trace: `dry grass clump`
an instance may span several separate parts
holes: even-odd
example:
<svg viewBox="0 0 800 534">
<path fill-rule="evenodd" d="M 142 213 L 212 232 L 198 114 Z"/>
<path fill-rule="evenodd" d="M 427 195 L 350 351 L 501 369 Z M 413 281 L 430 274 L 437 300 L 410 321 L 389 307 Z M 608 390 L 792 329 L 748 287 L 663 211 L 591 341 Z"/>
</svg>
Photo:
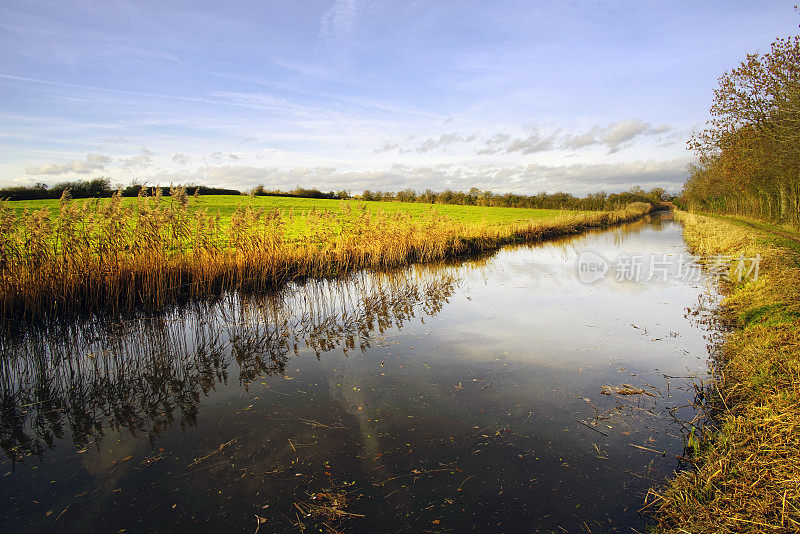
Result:
<svg viewBox="0 0 800 534">
<path fill-rule="evenodd" d="M 124 204 L 119 194 L 104 203 L 88 200 L 80 204 L 63 197 L 58 214 L 45 209 L 18 214 L 6 203 L 0 203 L 0 315 L 4 322 L 22 322 L 95 310 L 111 311 L 158 308 L 178 298 L 196 298 L 216 294 L 225 289 L 263 289 L 297 278 L 337 275 L 360 268 L 387 268 L 417 261 L 435 261 L 462 254 L 487 250 L 515 241 L 538 241 L 549 237 L 632 220 L 649 211 L 649 204 L 634 203 L 620 211 L 575 215 L 508 225 L 466 225 L 440 215 L 434 210 L 415 218 L 403 213 L 372 212 L 343 201 L 339 212 L 313 210 L 304 216 L 302 233 L 287 231 L 288 216 L 282 211 L 254 209 L 243 203 L 226 222 L 202 209 L 189 209 L 196 200 L 187 196 L 185 190 L 175 189 L 167 200 L 158 191 L 151 197 L 140 194 L 134 205 Z"/>
<path fill-rule="evenodd" d="M 694 249 L 705 254 L 750 255 L 759 254 L 763 257 L 759 279 L 745 281 L 732 287 L 724 305 L 738 316 L 739 328 L 727 337 L 717 369 L 716 390 L 721 406 L 719 429 L 697 456 L 698 470 L 681 472 L 658 498 L 658 531 L 679 533 L 762 532 L 800 532 L 800 308 L 800 272 L 788 251 L 760 241 L 753 232 L 709 217 L 678 214 L 685 226 L 687 240 Z"/>
</svg>

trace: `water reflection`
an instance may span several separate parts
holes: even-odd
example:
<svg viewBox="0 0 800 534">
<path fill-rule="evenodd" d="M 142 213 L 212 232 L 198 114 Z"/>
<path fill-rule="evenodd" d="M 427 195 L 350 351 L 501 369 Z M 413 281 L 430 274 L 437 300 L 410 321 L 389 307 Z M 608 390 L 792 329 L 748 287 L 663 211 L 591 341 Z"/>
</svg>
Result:
<svg viewBox="0 0 800 534">
<path fill-rule="evenodd" d="M 59 531 L 255 531 L 257 515 L 261 531 L 551 531 L 644 531 L 638 512 L 648 488 L 663 481 L 680 464 L 682 423 L 695 417 L 693 376 L 703 376 L 710 326 L 703 319 L 711 305 L 702 286 L 674 279 L 640 283 L 610 279 L 591 285 L 578 281 L 574 261 L 585 247 L 606 255 L 655 253 L 680 254 L 685 250 L 677 224 L 655 218 L 530 247 L 509 247 L 481 261 L 441 266 L 417 266 L 392 273 L 362 273 L 345 280 L 311 283 L 268 295 L 233 295 L 147 319 L 88 322 L 1 340 L 2 445 L 9 459 L 0 457 L 0 530 Z M 651 394 L 613 395 L 625 384 Z"/>
<path fill-rule="evenodd" d="M 154 438 L 176 422 L 182 427 L 195 426 L 202 399 L 220 383 L 228 383 L 231 364 L 236 363 L 235 375 L 243 387 L 259 377 L 284 373 L 288 359 L 302 346 L 319 355 L 335 348 L 365 352 L 370 346 L 372 335 L 393 328 L 400 329 L 409 318 L 436 315 L 457 286 L 456 270 L 445 265 L 432 265 L 388 273 L 362 272 L 342 280 L 308 282 L 279 292 L 260 295 L 229 294 L 214 303 L 197 303 L 154 318 L 116 322 L 96 319 L 80 324 L 63 324 L 12 338 L 0 339 L 0 443 L 8 458 L 22 462 L 28 455 L 42 456 L 56 441 L 70 435 L 76 447 L 97 446 L 108 429 Z"/>
</svg>

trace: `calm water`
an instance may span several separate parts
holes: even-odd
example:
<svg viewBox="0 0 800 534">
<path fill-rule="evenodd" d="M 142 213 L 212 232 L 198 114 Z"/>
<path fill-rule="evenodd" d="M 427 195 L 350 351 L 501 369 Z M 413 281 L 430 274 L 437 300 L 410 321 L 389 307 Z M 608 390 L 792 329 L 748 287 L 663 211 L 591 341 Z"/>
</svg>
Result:
<svg viewBox="0 0 800 534">
<path fill-rule="evenodd" d="M 638 514 L 648 487 L 661 484 L 678 466 L 683 449 L 679 419 L 692 419 L 695 392 L 691 377 L 706 377 L 710 331 L 704 320 L 714 297 L 705 281 L 686 281 L 665 273 L 649 281 L 618 281 L 613 273 L 593 284 L 580 283 L 575 265 L 579 253 L 588 248 L 609 259 L 623 255 L 656 254 L 673 260 L 685 251 L 678 224 L 658 217 L 611 230 L 534 247 L 507 248 L 488 258 L 454 265 L 417 266 L 391 273 L 360 273 L 344 281 L 307 283 L 277 294 L 226 298 L 153 318 L 53 327 L 50 332 L 2 341 L 2 464 L 0 468 L 0 528 L 4 531 L 114 532 L 173 531 L 349 531 L 642 531 L 646 520 Z M 603 395 L 603 386 L 631 385 L 648 393 L 626 396 Z"/>
</svg>

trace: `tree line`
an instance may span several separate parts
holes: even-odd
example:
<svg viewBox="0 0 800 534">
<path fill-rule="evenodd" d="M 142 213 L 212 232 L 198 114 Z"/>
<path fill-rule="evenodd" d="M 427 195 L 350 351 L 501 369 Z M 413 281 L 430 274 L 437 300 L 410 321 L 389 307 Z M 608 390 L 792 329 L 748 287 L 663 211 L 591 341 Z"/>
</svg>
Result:
<svg viewBox="0 0 800 534">
<path fill-rule="evenodd" d="M 656 188 L 646 191 L 638 186 L 624 192 L 609 194 L 602 192 L 588 194 L 583 198 L 565 192 L 548 193 L 542 192 L 532 195 L 509 193 L 499 194 L 486 190 L 482 191 L 477 188 L 471 188 L 468 192 L 456 191 L 449 189 L 439 192 L 433 192 L 431 188 L 419 193 L 412 189 L 408 189 L 394 193 L 389 192 L 365 190 L 360 197 L 363 201 L 389 201 L 498 207 L 546 209 L 595 210 L 606 210 L 619 209 L 632 202 L 642 202 L 657 206 L 673 198 L 663 188 Z"/>
<path fill-rule="evenodd" d="M 232 195 L 273 196 L 324 199 L 358 199 L 364 201 L 401 202 L 496 207 L 585 210 L 608 210 L 619 209 L 632 202 L 644 202 L 656 206 L 673 198 L 663 188 L 654 188 L 648 191 L 637 186 L 625 192 L 608 194 L 604 192 L 593 193 L 580 197 L 565 192 L 549 193 L 541 192 L 534 195 L 510 193 L 499 194 L 473 187 L 467 192 L 448 189 L 438 192 L 428 189 L 419 193 L 412 189 L 406 189 L 398 192 L 365 190 L 358 196 L 344 190 L 324 192 L 316 188 L 296 188 L 289 191 L 274 189 L 270 190 L 261 184 L 244 193 L 237 189 L 219 188 L 196 185 L 186 185 L 186 193 L 190 195 Z M 152 192 L 159 187 L 165 197 L 170 194 L 170 187 L 143 185 L 135 182 L 125 187 L 115 188 L 106 177 L 82 181 L 66 181 L 50 186 L 42 183 L 31 186 L 19 186 L 0 189 L 0 199 L 15 200 L 59 199 L 66 190 L 72 198 L 97 198 L 110 197 L 118 190 L 123 197 L 137 196 L 141 191 Z"/>
<path fill-rule="evenodd" d="M 60 199 L 66 190 L 72 198 L 101 198 L 110 197 L 119 190 L 123 197 L 136 197 L 143 189 L 148 192 L 155 192 L 159 187 L 163 195 L 168 196 L 171 188 L 167 186 L 147 186 L 134 182 L 125 187 L 114 187 L 108 178 L 96 178 L 89 180 L 79 180 L 59 182 L 51 186 L 45 183 L 38 183 L 32 186 L 15 186 L 0 188 L 0 199 L 7 200 L 23 200 Z M 219 188 L 190 184 L 185 186 L 186 193 L 192 196 L 196 193 L 200 195 L 240 195 L 241 191 L 235 189 Z"/>
<path fill-rule="evenodd" d="M 553 193 L 540 192 L 534 195 L 528 195 L 511 193 L 499 194 L 473 187 L 467 192 L 448 189 L 438 192 L 428 189 L 420 193 L 412 189 L 407 189 L 396 192 L 364 190 L 360 195 L 352 195 L 347 190 L 323 192 L 317 189 L 306 189 L 298 187 L 290 191 L 268 190 L 262 184 L 252 189 L 249 194 L 257 196 L 283 196 L 305 198 L 341 199 L 357 198 L 363 201 L 382 202 L 401 202 L 499 207 L 547 209 L 596 210 L 609 210 L 618 209 L 632 202 L 644 202 L 656 206 L 675 198 L 661 188 L 654 188 L 648 191 L 638 187 L 619 193 L 607 194 L 603 192 L 589 194 L 583 197 L 561 192 Z"/>
<path fill-rule="evenodd" d="M 690 174 L 683 192 L 683 202 L 691 209 L 753 217 L 800 226 L 800 36 L 774 40 L 768 52 L 748 54 L 741 64 L 720 77 L 710 110 L 711 117 L 704 130 L 694 135 L 689 144 L 698 158 L 689 168 Z"/>
</svg>

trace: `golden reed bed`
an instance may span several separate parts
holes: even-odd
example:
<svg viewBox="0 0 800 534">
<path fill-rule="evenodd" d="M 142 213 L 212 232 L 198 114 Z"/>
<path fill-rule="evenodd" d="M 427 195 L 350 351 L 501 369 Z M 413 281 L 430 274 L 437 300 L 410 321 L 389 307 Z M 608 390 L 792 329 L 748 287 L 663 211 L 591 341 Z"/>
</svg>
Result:
<svg viewBox="0 0 800 534">
<path fill-rule="evenodd" d="M 439 215 L 435 210 L 416 218 L 402 213 L 386 214 L 343 202 L 338 211 L 313 211 L 304 215 L 303 232 L 287 229 L 289 218 L 283 212 L 255 210 L 243 205 L 227 221 L 203 209 L 189 209 L 194 199 L 177 189 L 168 197 L 139 195 L 135 203 L 124 204 L 118 195 L 105 202 L 63 200 L 57 213 L 45 208 L 38 211 L 17 213 L 7 202 L 0 205 L 0 313 L 4 322 L 25 322 L 89 311 L 116 311 L 159 308 L 180 298 L 204 298 L 231 289 L 264 290 L 298 278 L 339 275 L 361 268 L 388 268 L 415 262 L 429 262 L 492 249 L 511 242 L 535 242 L 551 237 L 633 220 L 652 209 L 649 204 L 635 203 L 617 211 L 566 215 L 547 220 L 498 225 L 464 224 Z"/>
</svg>

